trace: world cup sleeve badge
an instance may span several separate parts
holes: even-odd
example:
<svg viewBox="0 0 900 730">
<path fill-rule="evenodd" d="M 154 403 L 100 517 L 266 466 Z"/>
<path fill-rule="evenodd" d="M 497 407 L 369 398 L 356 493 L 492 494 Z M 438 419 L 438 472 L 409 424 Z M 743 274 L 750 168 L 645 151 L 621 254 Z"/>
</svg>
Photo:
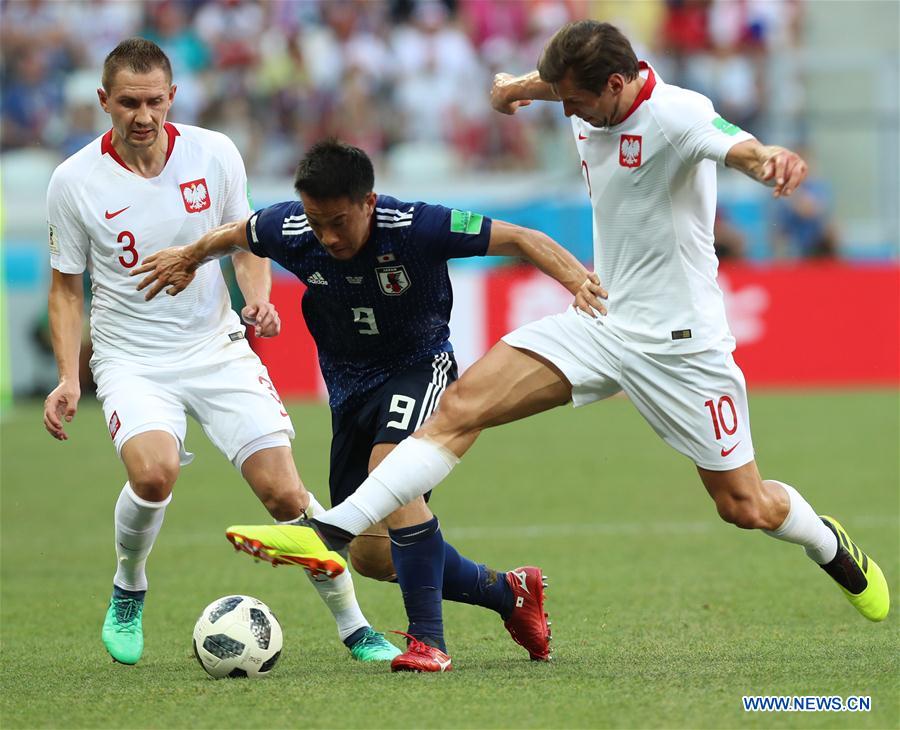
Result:
<svg viewBox="0 0 900 730">
<path fill-rule="evenodd" d="M 179 184 L 186 213 L 199 213 L 209 208 L 211 204 L 209 190 L 205 178 L 195 180 Z"/>
<path fill-rule="evenodd" d="M 620 138 L 619 151 L 619 160 L 620 166 L 633 168 L 641 166 L 642 152 L 642 135 L 627 135 L 623 134 Z"/>
</svg>

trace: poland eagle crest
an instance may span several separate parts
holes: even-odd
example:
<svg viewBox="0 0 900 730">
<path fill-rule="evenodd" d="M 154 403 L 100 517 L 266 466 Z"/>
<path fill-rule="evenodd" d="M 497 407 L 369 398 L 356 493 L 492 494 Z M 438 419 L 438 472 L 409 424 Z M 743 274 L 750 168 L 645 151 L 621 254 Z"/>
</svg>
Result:
<svg viewBox="0 0 900 730">
<path fill-rule="evenodd" d="M 619 149 L 619 161 L 621 166 L 626 167 L 637 167 L 641 166 L 642 138 L 640 135 L 621 135 Z"/>
<path fill-rule="evenodd" d="M 182 198 L 185 208 L 188 213 L 196 213 L 210 208 L 210 200 L 207 183 L 204 178 L 196 180 L 180 184 Z"/>
</svg>

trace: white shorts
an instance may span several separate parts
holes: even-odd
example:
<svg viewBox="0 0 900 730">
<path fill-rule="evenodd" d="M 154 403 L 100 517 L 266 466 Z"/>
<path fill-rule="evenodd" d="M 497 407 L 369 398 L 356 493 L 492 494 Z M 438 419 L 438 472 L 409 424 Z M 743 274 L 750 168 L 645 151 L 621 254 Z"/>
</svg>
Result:
<svg viewBox="0 0 900 730">
<path fill-rule="evenodd" d="M 743 466 L 754 459 L 745 381 L 728 348 L 706 350 L 700 353 L 672 355 L 643 352 L 626 343 L 600 322 L 569 308 L 565 313 L 549 316 L 521 327 L 502 338 L 508 345 L 538 354 L 555 365 L 572 385 L 573 403 L 576 407 L 604 399 L 623 391 L 650 425 L 665 442 L 704 469 L 723 471 Z"/>
<path fill-rule="evenodd" d="M 286 434 L 285 444 L 294 437 L 293 425 L 269 377 L 267 370 L 245 340 L 238 340 L 214 351 L 175 366 L 151 366 L 120 361 L 105 360 L 94 366 L 94 377 L 110 435 L 120 457 L 123 445 L 132 437 L 151 430 L 161 430 L 172 434 L 177 441 L 182 466 L 190 463 L 194 456 L 185 450 L 186 413 L 197 420 L 212 443 L 233 463 L 239 454 L 243 460 L 250 455 L 244 447 L 269 435 L 279 433 Z"/>
</svg>

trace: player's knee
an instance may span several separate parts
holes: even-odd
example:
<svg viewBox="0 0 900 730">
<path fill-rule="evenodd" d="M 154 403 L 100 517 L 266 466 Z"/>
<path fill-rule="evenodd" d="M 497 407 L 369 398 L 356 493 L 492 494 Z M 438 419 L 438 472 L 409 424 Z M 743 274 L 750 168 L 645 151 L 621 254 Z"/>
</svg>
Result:
<svg viewBox="0 0 900 730">
<path fill-rule="evenodd" d="M 152 502 L 158 502 L 167 499 L 171 492 L 179 472 L 179 466 L 176 462 L 171 464 L 165 463 L 156 463 L 144 465 L 135 473 L 129 474 L 129 481 L 135 494 L 142 499 Z"/>
<path fill-rule="evenodd" d="M 350 543 L 349 552 L 352 568 L 359 575 L 379 581 L 389 581 L 394 579 L 396 575 L 390 552 L 390 540 L 385 536 L 372 536 L 362 535 L 357 537 Z"/>
</svg>

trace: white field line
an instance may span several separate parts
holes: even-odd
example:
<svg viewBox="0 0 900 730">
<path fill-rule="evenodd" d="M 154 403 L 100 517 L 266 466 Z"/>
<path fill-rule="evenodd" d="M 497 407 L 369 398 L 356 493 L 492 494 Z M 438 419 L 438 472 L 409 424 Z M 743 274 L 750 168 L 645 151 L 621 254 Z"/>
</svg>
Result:
<svg viewBox="0 0 900 730">
<path fill-rule="evenodd" d="M 575 523 L 460 527 L 449 525 L 441 529 L 448 539 L 517 539 L 522 538 L 624 535 L 636 535 L 697 534 L 713 532 L 727 526 L 713 515 L 707 521 L 666 521 Z M 854 528 L 900 527 L 900 517 L 885 515 L 866 515 L 840 519 L 843 525 L 852 532 Z"/>
</svg>

